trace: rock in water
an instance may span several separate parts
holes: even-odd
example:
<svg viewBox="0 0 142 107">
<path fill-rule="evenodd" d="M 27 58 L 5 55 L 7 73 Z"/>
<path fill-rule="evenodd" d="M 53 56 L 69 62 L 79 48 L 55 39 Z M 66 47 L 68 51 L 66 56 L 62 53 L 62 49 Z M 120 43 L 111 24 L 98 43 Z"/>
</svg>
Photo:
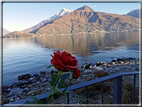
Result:
<svg viewBox="0 0 142 107">
<path fill-rule="evenodd" d="M 29 78 L 33 77 L 29 74 L 24 74 L 26 75 L 22 75 L 18 76 L 18 80 L 20 80 Z"/>
<path fill-rule="evenodd" d="M 24 75 L 20 75 L 19 77 L 18 75 L 18 80 L 20 80 L 24 79 Z"/>
<path fill-rule="evenodd" d="M 44 74 L 45 76 L 46 72 L 47 71 L 40 71 L 40 74 Z"/>
</svg>

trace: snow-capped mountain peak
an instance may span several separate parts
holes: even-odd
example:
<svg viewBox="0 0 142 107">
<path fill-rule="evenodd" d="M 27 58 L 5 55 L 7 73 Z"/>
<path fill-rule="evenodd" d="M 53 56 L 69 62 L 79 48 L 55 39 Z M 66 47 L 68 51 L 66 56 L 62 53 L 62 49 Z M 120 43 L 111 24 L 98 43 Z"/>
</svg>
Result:
<svg viewBox="0 0 142 107">
<path fill-rule="evenodd" d="M 51 21 L 52 20 L 56 20 L 56 19 L 69 13 L 73 11 L 73 10 L 63 8 L 63 9 L 58 12 L 58 13 L 48 19 Z"/>
<path fill-rule="evenodd" d="M 70 10 L 70 12 L 74 10 L 72 10 L 64 8 L 61 10 L 68 11 L 69 12 Z"/>
<path fill-rule="evenodd" d="M 59 11 L 56 15 L 56 16 L 60 16 L 59 17 L 67 14 L 73 11 L 73 10 L 68 9 L 64 8 L 63 9 Z"/>
</svg>

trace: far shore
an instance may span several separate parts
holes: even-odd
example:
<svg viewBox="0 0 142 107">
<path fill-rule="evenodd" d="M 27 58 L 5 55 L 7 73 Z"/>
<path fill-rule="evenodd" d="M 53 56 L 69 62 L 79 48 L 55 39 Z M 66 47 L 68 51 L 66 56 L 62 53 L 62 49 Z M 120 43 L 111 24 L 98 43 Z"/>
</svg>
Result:
<svg viewBox="0 0 142 107">
<path fill-rule="evenodd" d="M 3 38 L 18 38 L 18 37 L 40 37 L 40 36 L 65 36 L 65 35 L 79 35 L 79 34 L 104 34 L 104 33 L 122 33 L 122 32 L 137 32 L 140 31 L 140 29 L 137 29 L 137 30 L 132 30 L 132 31 L 124 30 L 124 31 L 94 31 L 94 32 L 78 32 L 78 33 L 70 33 L 70 34 L 33 34 L 33 33 L 29 33 L 29 34 L 33 34 L 33 35 L 30 35 L 30 36 L 21 36 L 21 35 L 17 35 L 15 36 L 15 35 L 12 35 L 12 36 L 7 36 L 8 34 L 4 35 Z M 10 34 L 10 33 L 9 34 Z"/>
<path fill-rule="evenodd" d="M 129 32 L 136 32 L 140 31 L 138 28 L 137 30 L 127 31 L 129 30 L 121 31 L 102 31 L 88 32 L 80 32 L 76 33 L 64 34 L 51 34 L 45 35 L 47 34 L 35 35 L 38 36 L 55 36 L 62 35 L 60 36 L 67 35 L 72 35 L 85 34 L 96 34 L 109 33 L 116 33 Z"/>
</svg>

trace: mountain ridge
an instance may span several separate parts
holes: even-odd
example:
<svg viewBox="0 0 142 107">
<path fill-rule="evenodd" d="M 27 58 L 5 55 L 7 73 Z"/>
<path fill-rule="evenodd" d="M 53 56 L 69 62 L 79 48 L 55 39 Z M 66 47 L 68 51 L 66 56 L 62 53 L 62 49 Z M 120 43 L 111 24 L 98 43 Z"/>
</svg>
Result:
<svg viewBox="0 0 142 107">
<path fill-rule="evenodd" d="M 3 28 L 3 35 L 5 35 L 9 33 L 11 32 L 7 30 L 8 29 Z M 1 35 L 1 31 L 0 29 L 0 33 Z"/>
<path fill-rule="evenodd" d="M 63 15 L 55 20 L 49 22 L 44 24 L 33 32 L 36 36 L 49 35 L 62 35 L 86 33 L 90 33 L 105 32 L 121 32 L 137 30 L 139 29 L 139 19 L 126 15 L 113 14 L 101 12 L 96 12 L 92 9 L 89 7 L 85 5 L 73 11 L 68 13 L 65 15 Z M 58 12 L 57 16 L 59 14 Z"/>
<path fill-rule="evenodd" d="M 37 36 L 35 34 L 23 32 L 21 31 L 15 31 L 10 33 L 9 33 L 3 36 L 3 38 L 9 38 L 22 37 L 32 37 Z"/>
<path fill-rule="evenodd" d="M 82 10 L 88 11 L 92 11 L 96 12 L 94 10 L 86 5 L 84 6 L 83 6 L 75 10 Z"/>
<path fill-rule="evenodd" d="M 142 8 L 134 10 L 133 10 L 126 14 L 126 15 L 131 16 L 137 18 L 141 17 L 139 15 L 139 14 L 142 9 Z"/>
<path fill-rule="evenodd" d="M 24 30 L 21 31 L 29 33 L 35 33 L 36 30 L 48 23 L 54 21 L 52 20 L 56 20 L 56 19 L 69 13 L 72 11 L 74 11 L 69 9 L 64 8 L 63 9 L 58 12 L 58 13 L 51 17 L 45 20 L 44 20 L 33 26 Z"/>
<path fill-rule="evenodd" d="M 46 35 L 49 34 L 67 34 L 83 32 L 90 32 L 105 31 L 116 31 L 114 32 L 124 31 L 126 30 L 131 31 L 139 28 L 139 20 L 130 16 L 124 15 L 113 14 L 100 12 L 96 12 L 89 7 L 88 6 L 84 6 L 80 8 L 79 8 L 72 12 L 55 20 L 54 20 L 52 24 L 48 24 L 39 29 L 35 34 L 39 35 L 42 34 Z"/>
</svg>

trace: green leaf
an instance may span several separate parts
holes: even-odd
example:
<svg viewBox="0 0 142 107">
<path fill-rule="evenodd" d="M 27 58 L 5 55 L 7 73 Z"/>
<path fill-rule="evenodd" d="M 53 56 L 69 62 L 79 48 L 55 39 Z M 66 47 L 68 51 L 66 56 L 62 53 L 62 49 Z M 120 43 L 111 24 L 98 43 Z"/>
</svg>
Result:
<svg viewBox="0 0 142 107">
<path fill-rule="evenodd" d="M 62 93 L 62 89 L 61 91 L 57 86 L 55 88 L 49 84 L 50 90 L 51 88 L 51 93 L 49 94 L 54 95 L 56 93 Z M 55 90 L 55 91 L 54 92 L 54 90 Z"/>
<path fill-rule="evenodd" d="M 39 104 L 45 104 L 44 100 L 42 98 L 39 102 Z"/>
<path fill-rule="evenodd" d="M 37 105 L 39 102 L 39 100 L 35 97 L 34 96 L 30 96 L 30 97 Z"/>
<path fill-rule="evenodd" d="M 82 75 L 81 73 L 80 77 L 84 77 L 83 73 Z"/>
<path fill-rule="evenodd" d="M 55 93 L 62 93 L 62 89 L 61 91 L 56 85 L 55 89 Z"/>
<path fill-rule="evenodd" d="M 59 77 L 63 72 L 64 71 L 59 71 L 58 74 Z"/>
<path fill-rule="evenodd" d="M 60 89 L 61 88 L 65 88 L 65 80 L 61 80 L 58 84 L 58 88 Z"/>
<path fill-rule="evenodd" d="M 63 97 L 66 98 L 67 94 L 65 93 L 63 93 Z"/>
<path fill-rule="evenodd" d="M 52 81 L 56 81 L 57 77 L 57 74 L 52 74 L 51 77 L 52 77 Z"/>
<path fill-rule="evenodd" d="M 25 104 L 36 104 L 34 102 L 30 101 L 26 101 Z"/>
<path fill-rule="evenodd" d="M 63 93 L 64 98 L 66 98 L 67 95 L 70 94 L 70 91 L 67 91 Z"/>
<path fill-rule="evenodd" d="M 63 93 L 62 90 L 61 90 L 57 87 L 55 87 L 55 92 L 52 93 L 52 94 L 54 97 L 54 99 L 58 99 L 62 94 Z"/>
<path fill-rule="evenodd" d="M 46 68 L 47 69 L 53 66 L 54 65 L 51 65 Z"/>
<path fill-rule="evenodd" d="M 69 77 L 71 75 L 68 73 L 66 74 L 61 75 L 60 79 L 61 77 L 61 80 L 63 80 Z"/>
<path fill-rule="evenodd" d="M 55 89 L 54 88 L 53 86 L 49 84 L 50 85 L 48 85 L 51 90 L 51 91 Z"/>
<path fill-rule="evenodd" d="M 56 81 L 50 81 L 50 84 L 53 86 L 55 82 Z"/>
<path fill-rule="evenodd" d="M 58 69 L 54 66 L 57 71 L 61 71 Z"/>
<path fill-rule="evenodd" d="M 61 91 L 56 85 L 55 90 L 56 91 L 52 94 L 62 93 L 62 89 Z"/>
<path fill-rule="evenodd" d="M 54 99 L 58 99 L 60 97 L 61 93 L 57 93 L 53 95 L 54 97 Z"/>
<path fill-rule="evenodd" d="M 85 67 L 85 69 L 89 69 L 91 64 L 92 64 L 91 62 L 89 65 L 88 63 Z"/>
<path fill-rule="evenodd" d="M 67 91 L 63 93 L 70 94 L 71 91 Z"/>
<path fill-rule="evenodd" d="M 54 73 L 53 68 L 50 73 L 52 75 Z"/>
</svg>

